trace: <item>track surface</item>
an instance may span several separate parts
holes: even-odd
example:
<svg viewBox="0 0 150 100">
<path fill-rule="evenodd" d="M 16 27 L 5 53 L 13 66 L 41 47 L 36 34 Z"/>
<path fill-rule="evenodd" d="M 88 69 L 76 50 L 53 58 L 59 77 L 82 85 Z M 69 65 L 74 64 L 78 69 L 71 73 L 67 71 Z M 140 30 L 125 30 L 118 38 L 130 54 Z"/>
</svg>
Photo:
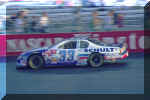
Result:
<svg viewBox="0 0 150 100">
<path fill-rule="evenodd" d="M 135 93 L 144 93 L 144 56 L 142 55 L 135 55 L 134 53 L 134 56 L 132 56 L 125 60 L 118 63 L 112 64 L 106 63 L 102 68 L 98 68 L 94 69 L 89 67 L 74 67 L 66 66 L 62 68 L 63 67 L 57 67 L 43 69 L 36 71 L 30 69 L 16 70 L 15 57 L 10 57 L 6 60 L 8 61 L 7 66 L 7 93 L 19 93 L 24 94 L 28 93 L 45 94 L 61 93 L 62 94 L 67 93 L 67 94 L 71 93 L 90 94 L 109 94 L 109 93 L 113 94 L 120 93 L 118 94 Z"/>
</svg>

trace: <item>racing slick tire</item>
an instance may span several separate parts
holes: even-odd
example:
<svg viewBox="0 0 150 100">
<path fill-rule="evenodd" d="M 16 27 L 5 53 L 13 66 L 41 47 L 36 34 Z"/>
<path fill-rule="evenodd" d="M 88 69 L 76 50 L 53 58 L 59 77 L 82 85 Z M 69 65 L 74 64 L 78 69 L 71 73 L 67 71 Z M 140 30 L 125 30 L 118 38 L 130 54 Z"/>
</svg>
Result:
<svg viewBox="0 0 150 100">
<path fill-rule="evenodd" d="M 33 54 L 35 55 L 31 55 L 28 60 L 28 66 L 32 69 L 39 69 L 43 67 L 44 65 L 44 60 L 42 56 L 38 54 Z"/>
<path fill-rule="evenodd" d="M 104 62 L 104 57 L 99 53 L 93 53 L 89 55 L 88 61 L 88 65 L 94 68 L 97 68 L 102 66 Z"/>
</svg>

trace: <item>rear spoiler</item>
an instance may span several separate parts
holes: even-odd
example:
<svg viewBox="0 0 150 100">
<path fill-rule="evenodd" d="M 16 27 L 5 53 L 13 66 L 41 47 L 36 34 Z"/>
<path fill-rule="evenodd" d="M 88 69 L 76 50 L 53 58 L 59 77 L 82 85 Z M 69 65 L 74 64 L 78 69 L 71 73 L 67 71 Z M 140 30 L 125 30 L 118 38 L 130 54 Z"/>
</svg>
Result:
<svg viewBox="0 0 150 100">
<path fill-rule="evenodd" d="M 123 43 L 120 43 L 119 46 L 120 48 L 125 47 L 127 47 L 127 45 L 124 41 Z"/>
</svg>

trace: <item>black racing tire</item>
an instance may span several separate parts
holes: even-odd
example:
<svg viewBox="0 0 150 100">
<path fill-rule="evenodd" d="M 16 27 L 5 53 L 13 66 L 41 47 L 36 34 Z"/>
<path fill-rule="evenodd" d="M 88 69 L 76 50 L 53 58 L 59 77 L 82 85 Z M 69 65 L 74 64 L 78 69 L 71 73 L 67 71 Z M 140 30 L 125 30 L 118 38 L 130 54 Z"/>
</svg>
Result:
<svg viewBox="0 0 150 100">
<path fill-rule="evenodd" d="M 38 54 L 33 54 L 35 55 L 31 55 L 28 59 L 28 66 L 32 69 L 39 69 L 43 67 L 45 62 L 42 56 Z"/>
<path fill-rule="evenodd" d="M 104 57 L 99 53 L 91 53 L 89 56 L 88 60 L 88 64 L 90 67 L 97 68 L 102 66 L 104 62 Z"/>
</svg>

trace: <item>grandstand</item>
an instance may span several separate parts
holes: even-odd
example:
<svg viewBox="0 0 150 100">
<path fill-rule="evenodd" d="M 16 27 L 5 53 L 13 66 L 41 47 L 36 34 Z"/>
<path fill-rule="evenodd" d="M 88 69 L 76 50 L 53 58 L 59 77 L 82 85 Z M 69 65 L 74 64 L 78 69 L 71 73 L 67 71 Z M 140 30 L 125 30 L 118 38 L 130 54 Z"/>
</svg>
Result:
<svg viewBox="0 0 150 100">
<path fill-rule="evenodd" d="M 83 7 L 71 7 L 63 6 L 65 7 L 47 6 L 41 6 L 37 5 L 33 6 L 27 6 L 23 5 L 25 6 L 18 6 L 20 7 L 12 6 L 8 6 L 7 9 L 7 16 L 10 16 L 16 13 L 25 9 L 26 9 L 30 12 L 28 14 L 29 22 L 32 20 L 32 16 L 35 16 L 40 17 L 43 12 L 47 12 L 48 13 L 49 21 L 48 29 L 47 29 L 46 33 L 59 33 L 64 32 L 62 33 L 73 32 L 89 32 L 98 31 L 102 32 L 109 31 L 119 31 L 138 30 L 144 30 L 144 7 L 128 7 L 130 6 L 122 7 Z M 123 17 L 122 24 L 123 22 L 123 27 L 117 27 L 114 25 L 111 26 L 113 27 L 109 29 L 105 27 L 107 24 L 105 21 L 108 15 L 108 12 L 113 9 L 115 12 L 116 13 L 121 14 Z M 96 16 L 102 20 L 101 27 L 96 30 L 93 29 L 92 20 L 92 14 L 95 10 L 98 11 L 98 16 Z M 9 30 L 7 30 L 7 33 L 12 34 L 10 33 L 14 34 L 16 33 L 11 27 L 7 26 Z M 79 17 L 80 21 L 75 21 L 76 17 L 76 12 L 79 12 Z M 25 33 L 39 33 L 37 32 L 33 32 L 29 30 L 28 32 L 22 32 L 22 34 Z M 28 27 L 32 27 L 30 24 L 30 23 L 28 23 Z M 75 23 L 79 22 L 78 23 L 78 24 Z"/>
</svg>

